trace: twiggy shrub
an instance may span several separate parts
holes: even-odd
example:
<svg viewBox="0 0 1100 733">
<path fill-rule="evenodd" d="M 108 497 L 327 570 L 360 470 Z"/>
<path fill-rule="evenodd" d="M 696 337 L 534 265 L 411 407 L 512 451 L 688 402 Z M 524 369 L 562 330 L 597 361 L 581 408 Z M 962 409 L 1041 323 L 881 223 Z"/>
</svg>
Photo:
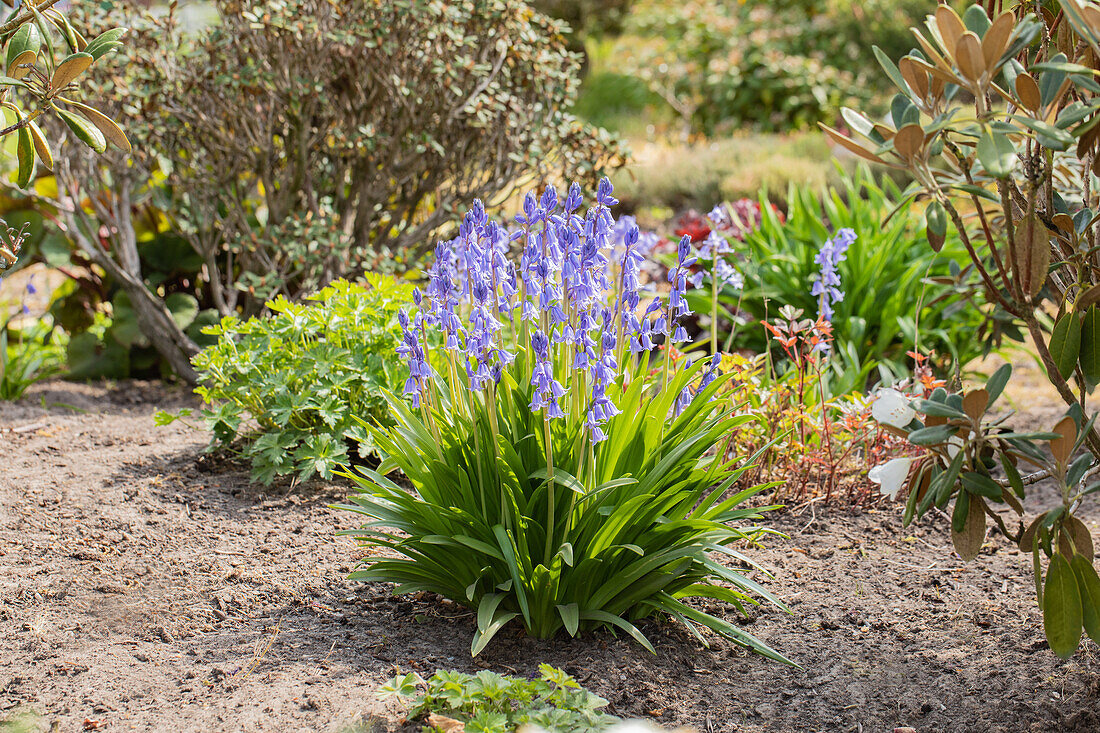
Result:
<svg viewBox="0 0 1100 733">
<path fill-rule="evenodd" d="M 567 170 L 590 174 L 619 161 L 619 146 L 606 133 L 577 121 L 569 112 L 579 87 L 579 59 L 566 48 L 562 25 L 517 0 L 483 0 L 332 3 L 324 0 L 217 0 L 220 21 L 172 54 L 154 54 L 140 74 L 154 118 L 149 142 L 172 163 L 169 178 L 188 238 L 205 259 L 220 310 L 248 306 L 249 289 L 235 287 L 242 271 L 251 274 L 242 284 L 290 297 L 316 283 L 421 257 L 435 229 L 452 224 L 463 201 L 507 195 L 516 181 L 533 172 L 549 176 Z M 310 249 L 278 233 L 317 228 L 322 246 Z M 181 40 L 180 28 L 168 25 L 158 35 Z"/>
</svg>

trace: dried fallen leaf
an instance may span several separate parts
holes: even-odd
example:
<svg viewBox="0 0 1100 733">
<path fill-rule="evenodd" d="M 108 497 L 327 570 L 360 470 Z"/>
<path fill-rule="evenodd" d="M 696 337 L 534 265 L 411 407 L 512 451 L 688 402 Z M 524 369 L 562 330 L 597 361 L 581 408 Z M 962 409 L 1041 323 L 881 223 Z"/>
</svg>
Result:
<svg viewBox="0 0 1100 733">
<path fill-rule="evenodd" d="M 446 733 L 465 733 L 465 726 L 463 722 L 446 716 L 438 715 L 433 713 L 428 716 L 428 723 L 432 728 L 440 730 Z"/>
</svg>

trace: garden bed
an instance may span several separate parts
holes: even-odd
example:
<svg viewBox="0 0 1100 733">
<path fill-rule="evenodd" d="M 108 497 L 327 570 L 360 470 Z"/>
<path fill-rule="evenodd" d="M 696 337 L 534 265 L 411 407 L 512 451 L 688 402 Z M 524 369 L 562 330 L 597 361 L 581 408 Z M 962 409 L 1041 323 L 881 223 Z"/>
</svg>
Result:
<svg viewBox="0 0 1100 733">
<path fill-rule="evenodd" d="M 747 625 L 754 635 L 804 666 L 793 670 L 757 657 L 716 638 L 708 651 L 677 626 L 649 624 L 643 629 L 658 649 L 655 658 L 630 640 L 602 633 L 574 640 L 536 641 L 507 629 L 475 660 L 468 655 L 475 620 L 463 608 L 428 597 L 392 598 L 385 587 L 347 582 L 356 546 L 333 532 L 354 525 L 354 516 L 327 508 L 347 491 L 336 484 L 250 488 L 247 468 L 200 453 L 208 437 L 179 424 L 154 428 L 152 413 L 193 404 L 186 392 L 137 381 L 95 387 L 56 382 L 37 387 L 20 403 L 0 405 L 0 433 L 7 449 L 0 498 L 0 721 L 21 709 L 35 711 L 43 728 L 58 720 L 61 730 L 340 730 L 398 726 L 402 713 L 395 703 L 376 700 L 374 689 L 397 670 L 429 674 L 437 668 L 530 674 L 543 661 L 563 668 L 611 702 L 610 712 L 708 731 L 888 731 L 903 725 L 922 731 L 1094 731 L 1100 728 L 1100 653 L 1091 641 L 1064 663 L 1046 648 L 1027 557 L 994 532 L 977 562 L 965 566 L 953 556 L 943 516 L 902 530 L 899 505 L 861 512 L 815 504 L 774 516 L 772 524 L 790 536 L 753 553 L 777 577 L 767 585 L 792 606 L 794 616 L 764 606 Z M 1085 523 L 1096 528 L 1100 515 L 1092 504 Z M 710 609 L 732 620 L 732 607 Z"/>
</svg>

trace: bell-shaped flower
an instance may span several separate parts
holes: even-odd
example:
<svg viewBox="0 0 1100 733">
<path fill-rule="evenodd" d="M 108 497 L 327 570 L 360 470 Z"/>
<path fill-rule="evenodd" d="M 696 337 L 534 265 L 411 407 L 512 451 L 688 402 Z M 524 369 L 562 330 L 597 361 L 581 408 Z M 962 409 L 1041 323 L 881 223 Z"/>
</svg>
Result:
<svg viewBox="0 0 1100 733">
<path fill-rule="evenodd" d="M 911 406 L 909 398 L 898 391 L 893 389 L 883 389 L 878 392 L 872 405 L 872 417 L 879 423 L 905 430 L 916 416 L 916 412 Z"/>
<path fill-rule="evenodd" d="M 868 474 L 868 480 L 880 485 L 880 492 L 891 499 L 896 499 L 898 493 L 906 481 L 914 458 L 895 458 L 886 463 L 873 467 Z"/>
</svg>

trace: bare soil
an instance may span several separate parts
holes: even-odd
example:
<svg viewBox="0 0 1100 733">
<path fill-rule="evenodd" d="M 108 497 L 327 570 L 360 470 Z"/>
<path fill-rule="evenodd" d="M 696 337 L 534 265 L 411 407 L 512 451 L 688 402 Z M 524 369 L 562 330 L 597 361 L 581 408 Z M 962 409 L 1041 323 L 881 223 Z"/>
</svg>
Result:
<svg viewBox="0 0 1100 733">
<path fill-rule="evenodd" d="M 347 487 L 325 484 L 265 490 L 250 486 L 245 467 L 201 453 L 208 436 L 181 425 L 154 427 L 153 412 L 195 404 L 185 392 L 142 381 L 93 386 L 50 382 L 20 403 L 0 405 L 0 437 L 5 447 L 0 479 L 0 719 L 32 709 L 42 729 L 205 731 L 359 730 L 400 727 L 401 707 L 375 698 L 374 689 L 395 671 L 486 668 L 527 675 L 543 661 L 564 668 L 611 702 L 611 713 L 706 731 L 889 731 L 904 725 L 920 731 L 1100 731 L 1100 649 L 1089 641 L 1067 662 L 1053 657 L 1044 640 L 1027 558 L 996 534 L 977 561 L 964 566 L 952 552 L 942 516 L 903 530 L 897 505 L 862 511 L 816 504 L 774 515 L 773 525 L 790 535 L 753 552 L 776 576 L 766 583 L 792 606 L 793 616 L 764 607 L 744 624 L 755 634 L 802 665 L 793 669 L 763 660 L 716 638 L 708 650 L 677 626 L 655 622 L 644 629 L 657 646 L 657 656 L 610 632 L 545 643 L 507 629 L 477 660 L 468 655 L 474 620 L 468 611 L 429 595 L 393 598 L 385 586 L 347 582 L 356 547 L 334 531 L 356 525 L 354 515 L 327 508 L 344 497 Z M 731 607 L 710 608 L 735 619 Z M 1100 514 L 1084 517 L 1095 530 Z"/>
</svg>

